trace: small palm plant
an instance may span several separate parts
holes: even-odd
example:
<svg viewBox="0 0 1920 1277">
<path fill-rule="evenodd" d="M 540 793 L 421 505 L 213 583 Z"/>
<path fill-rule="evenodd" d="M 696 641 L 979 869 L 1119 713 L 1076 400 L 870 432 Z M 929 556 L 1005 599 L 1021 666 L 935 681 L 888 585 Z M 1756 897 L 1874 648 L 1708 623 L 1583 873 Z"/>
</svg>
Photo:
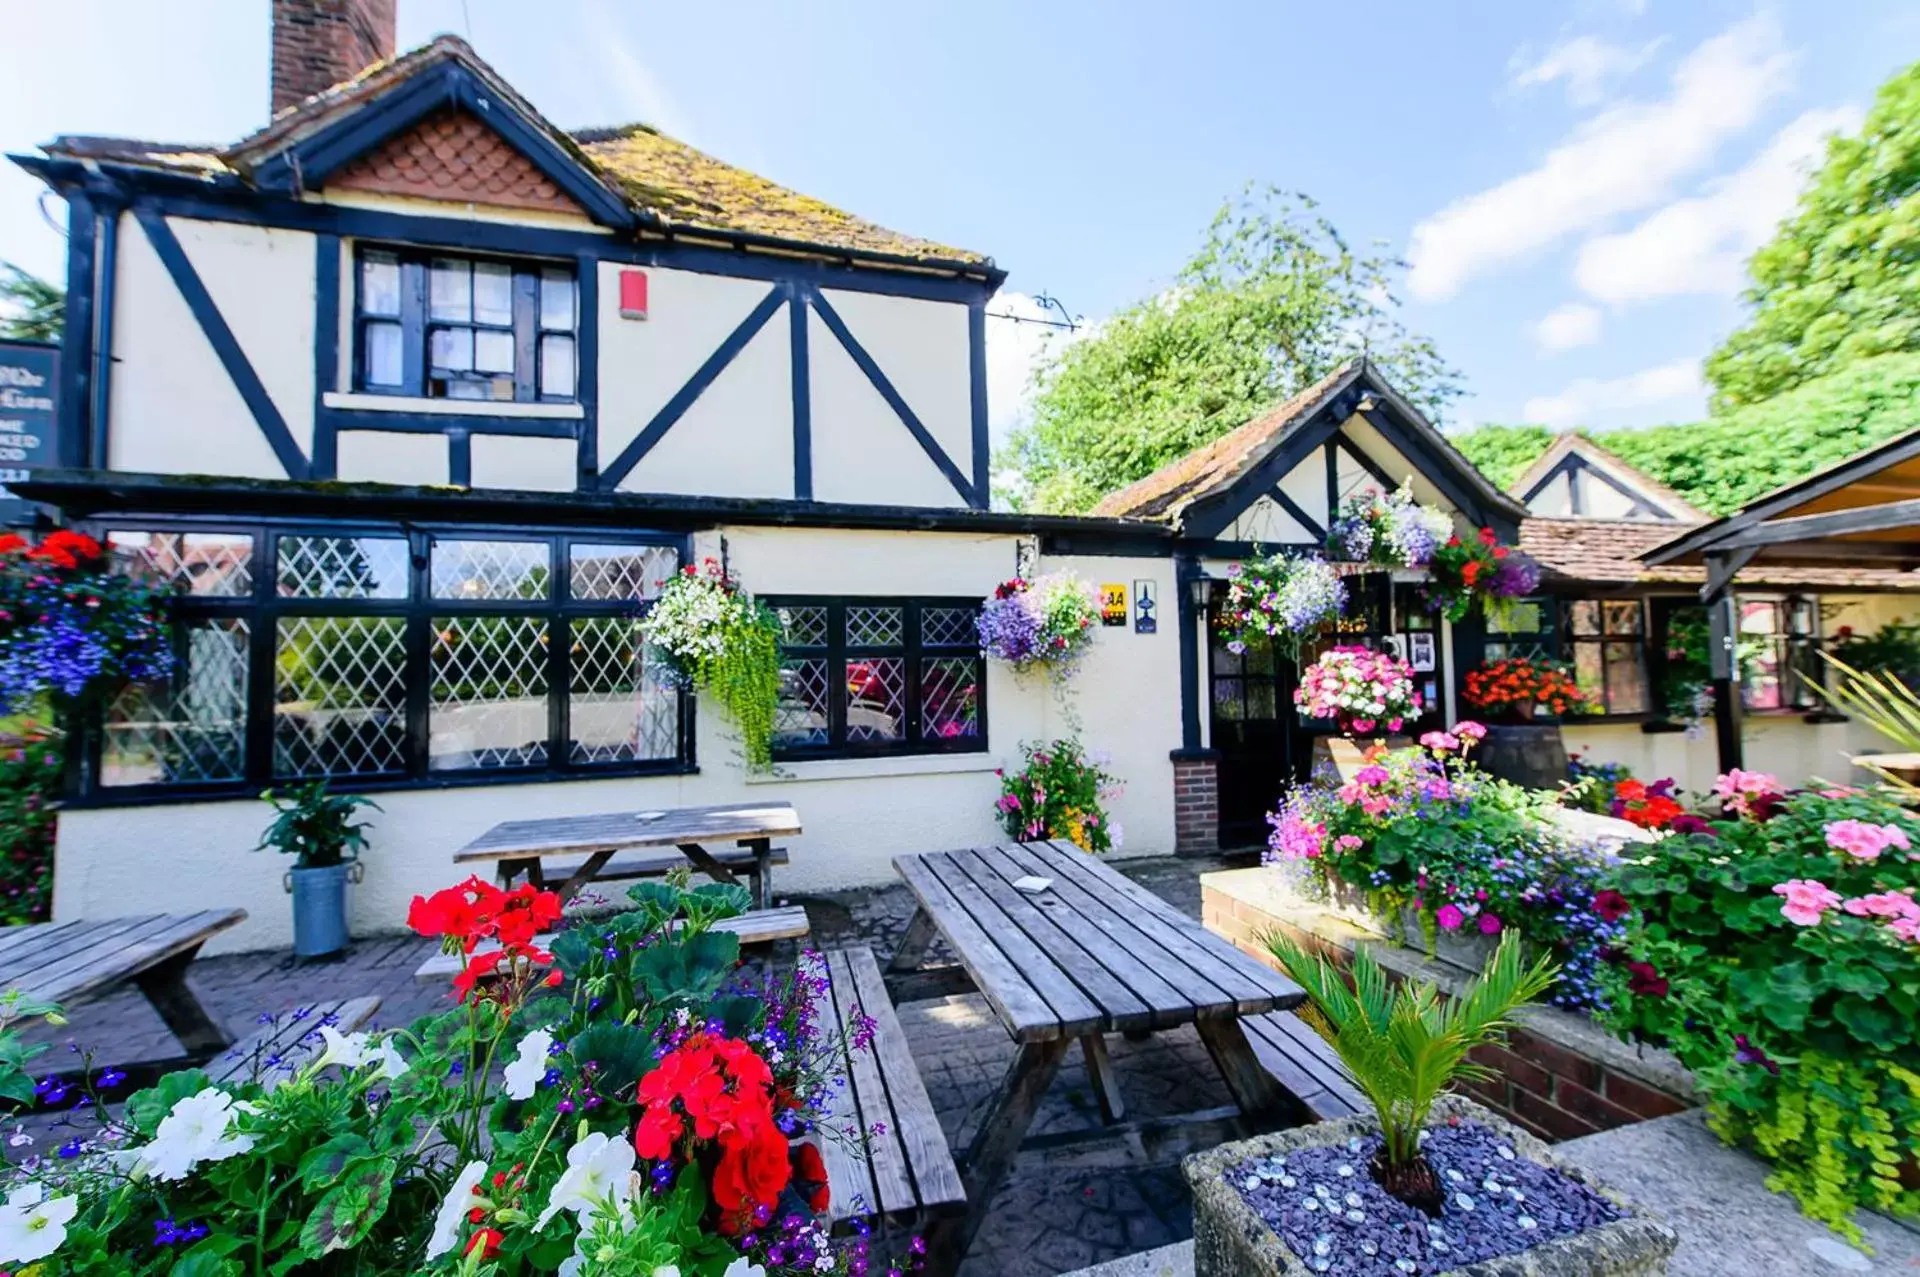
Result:
<svg viewBox="0 0 1920 1277">
<path fill-rule="evenodd" d="M 1518 940 L 1508 931 L 1478 977 L 1459 996 L 1444 1001 L 1432 985 L 1408 979 L 1394 985 L 1363 946 L 1355 951 L 1351 966 L 1352 987 L 1336 967 L 1277 932 L 1264 937 L 1269 951 L 1303 988 L 1332 1031 L 1330 1041 L 1359 1088 L 1376 1109 L 1384 1141 L 1371 1169 L 1376 1181 L 1392 1196 L 1437 1217 L 1445 1195 L 1438 1177 L 1420 1150 L 1420 1135 L 1438 1095 L 1456 1082 L 1491 1079 L 1493 1072 L 1467 1058 L 1475 1047 L 1498 1039 L 1512 1024 L 1512 1012 L 1549 990 L 1558 971 L 1546 956 L 1529 964 Z"/>
</svg>

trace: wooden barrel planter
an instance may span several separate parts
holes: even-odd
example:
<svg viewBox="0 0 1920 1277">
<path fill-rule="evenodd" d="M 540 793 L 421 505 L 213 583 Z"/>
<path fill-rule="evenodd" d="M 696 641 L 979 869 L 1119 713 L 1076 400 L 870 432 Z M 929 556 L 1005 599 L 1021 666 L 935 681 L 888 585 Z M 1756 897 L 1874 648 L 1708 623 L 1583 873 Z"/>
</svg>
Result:
<svg viewBox="0 0 1920 1277">
<path fill-rule="evenodd" d="M 1538 721 L 1525 723 L 1488 724 L 1486 736 L 1475 752 L 1474 761 L 1484 772 L 1526 787 L 1537 789 L 1557 789 L 1569 779 L 1569 763 L 1560 723 Z"/>
</svg>

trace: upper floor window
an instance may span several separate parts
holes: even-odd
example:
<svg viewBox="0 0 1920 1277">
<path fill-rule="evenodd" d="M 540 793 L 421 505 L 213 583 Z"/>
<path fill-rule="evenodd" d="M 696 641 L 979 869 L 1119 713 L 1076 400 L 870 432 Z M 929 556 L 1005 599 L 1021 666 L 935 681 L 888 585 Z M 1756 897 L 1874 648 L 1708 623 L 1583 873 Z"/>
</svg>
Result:
<svg viewBox="0 0 1920 1277">
<path fill-rule="evenodd" d="M 768 600 L 782 621 L 780 701 L 775 715 L 773 744 L 776 758 L 796 759 L 868 755 L 983 751 L 987 747 L 984 670 L 976 624 L 979 603 L 976 599 L 808 598 Z"/>
<path fill-rule="evenodd" d="M 570 401 L 576 398 L 577 281 L 572 267 L 364 248 L 358 252 L 355 327 L 354 389 L 361 391 L 421 397 L 500 402 Z"/>
</svg>

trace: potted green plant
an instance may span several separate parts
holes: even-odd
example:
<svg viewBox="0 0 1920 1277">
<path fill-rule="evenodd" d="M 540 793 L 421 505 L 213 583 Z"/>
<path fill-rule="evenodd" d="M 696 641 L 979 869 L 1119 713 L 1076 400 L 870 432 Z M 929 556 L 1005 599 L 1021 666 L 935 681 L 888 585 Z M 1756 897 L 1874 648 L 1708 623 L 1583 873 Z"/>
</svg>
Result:
<svg viewBox="0 0 1920 1277">
<path fill-rule="evenodd" d="M 1616 1277 L 1663 1273 L 1678 1238 L 1530 1136 L 1462 1097 L 1441 1093 L 1456 1082 L 1488 1078 L 1489 1071 L 1468 1059 L 1473 1048 L 1499 1039 L 1517 1008 L 1546 992 L 1556 974 L 1549 960 L 1528 962 L 1516 937 L 1505 937 L 1476 980 L 1450 1001 L 1417 980 L 1393 984 L 1362 947 L 1353 957 L 1351 985 L 1331 964 L 1278 935 L 1265 941 L 1331 1027 L 1331 1042 L 1375 1113 L 1280 1132 L 1189 1157 L 1182 1166 L 1194 1196 L 1196 1277 L 1302 1277 L 1310 1273 L 1338 1273 L 1348 1277 L 1396 1277 L 1417 1273 L 1479 1273 L 1523 1271 L 1504 1257 L 1524 1255 L 1524 1271 Z"/>
<path fill-rule="evenodd" d="M 361 808 L 381 809 L 365 796 L 331 794 L 323 779 L 294 789 L 284 796 L 269 788 L 261 797 L 277 810 L 256 850 L 275 850 L 296 857 L 284 883 L 293 899 L 295 957 L 305 959 L 329 956 L 344 950 L 350 940 L 346 907 L 346 887 L 361 876 L 359 854 L 367 847 L 366 824 L 353 818 Z"/>
</svg>

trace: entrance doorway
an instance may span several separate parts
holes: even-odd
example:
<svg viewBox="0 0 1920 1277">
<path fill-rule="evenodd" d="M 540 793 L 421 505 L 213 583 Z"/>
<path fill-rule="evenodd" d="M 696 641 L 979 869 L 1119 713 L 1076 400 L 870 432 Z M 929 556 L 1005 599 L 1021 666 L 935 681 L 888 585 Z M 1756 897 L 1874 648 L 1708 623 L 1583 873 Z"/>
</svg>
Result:
<svg viewBox="0 0 1920 1277">
<path fill-rule="evenodd" d="M 1217 592 L 1209 611 L 1209 664 L 1210 746 L 1216 752 L 1220 847 L 1231 850 L 1264 844 L 1271 829 L 1265 820 L 1289 785 L 1309 778 L 1315 739 L 1334 730 L 1332 723 L 1302 719 L 1293 704 L 1299 668 L 1284 654 L 1268 648 L 1233 654 L 1219 633 L 1219 611 L 1223 600 Z M 1348 603 L 1336 634 L 1303 649 L 1301 660 L 1309 663 L 1330 645 L 1393 647 L 1397 654 L 1416 660 L 1416 686 L 1426 707 L 1421 717 L 1404 725 L 1412 736 L 1444 724 L 1446 676 L 1438 618 L 1426 609 L 1417 584 L 1394 583 L 1387 572 L 1348 576 Z"/>
</svg>

